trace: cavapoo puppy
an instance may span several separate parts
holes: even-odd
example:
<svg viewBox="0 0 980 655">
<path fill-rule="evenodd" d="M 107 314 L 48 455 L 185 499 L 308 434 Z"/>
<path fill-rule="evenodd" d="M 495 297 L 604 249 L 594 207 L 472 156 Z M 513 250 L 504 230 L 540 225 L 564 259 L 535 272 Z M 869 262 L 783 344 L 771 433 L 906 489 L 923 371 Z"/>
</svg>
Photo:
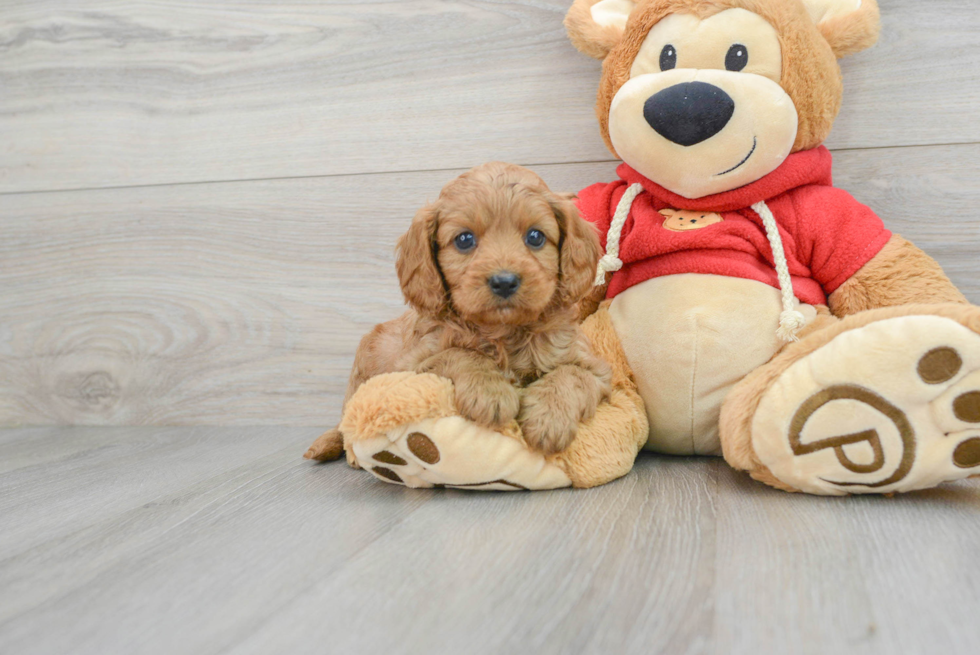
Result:
<svg viewBox="0 0 980 655">
<path fill-rule="evenodd" d="M 397 269 L 402 291 L 411 309 L 399 318 L 376 326 L 359 344 L 347 392 L 347 400 L 369 377 L 393 371 L 431 372 L 453 381 L 456 406 L 462 416 L 488 427 L 501 427 L 516 418 L 529 445 L 548 454 L 562 451 L 573 441 L 579 422 L 592 416 L 610 390 L 610 368 L 594 355 L 578 325 L 579 303 L 590 293 L 600 252 L 599 240 L 592 226 L 580 218 L 570 197 L 553 193 L 537 175 L 519 166 L 496 162 L 476 167 L 445 186 L 437 200 L 419 211 L 398 244 Z M 343 448 L 341 433 L 335 428 L 322 435 L 305 454 L 307 458 L 323 460 L 339 458 Z"/>
</svg>

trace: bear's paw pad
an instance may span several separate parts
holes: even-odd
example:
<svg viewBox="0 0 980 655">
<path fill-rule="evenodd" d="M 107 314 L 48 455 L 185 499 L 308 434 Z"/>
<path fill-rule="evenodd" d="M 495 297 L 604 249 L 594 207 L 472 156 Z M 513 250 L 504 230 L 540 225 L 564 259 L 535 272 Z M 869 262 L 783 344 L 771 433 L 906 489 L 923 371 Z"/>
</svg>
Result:
<svg viewBox="0 0 980 655">
<path fill-rule="evenodd" d="M 932 487 L 941 483 L 980 474 L 980 336 L 954 320 L 937 316 L 908 316 L 880 321 L 843 333 L 812 353 L 793 363 L 766 391 L 754 416 L 752 428 L 753 447 L 762 462 L 778 480 L 806 492 L 829 495 L 902 492 Z"/>
<path fill-rule="evenodd" d="M 474 424 L 458 416 L 425 420 L 396 428 L 380 436 L 355 440 L 349 445 L 358 464 L 382 481 L 417 488 L 451 488 L 481 490 L 538 490 L 571 486 L 571 482 L 565 472 L 541 454 L 531 450 L 520 440 Z"/>
</svg>

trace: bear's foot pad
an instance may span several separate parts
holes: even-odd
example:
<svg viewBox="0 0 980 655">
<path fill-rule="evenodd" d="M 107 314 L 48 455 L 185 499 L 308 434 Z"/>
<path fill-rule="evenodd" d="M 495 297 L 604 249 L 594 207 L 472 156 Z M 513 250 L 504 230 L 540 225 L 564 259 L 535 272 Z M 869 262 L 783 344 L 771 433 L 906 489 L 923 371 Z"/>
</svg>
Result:
<svg viewBox="0 0 980 655">
<path fill-rule="evenodd" d="M 792 364 L 766 391 L 752 421 L 752 444 L 759 459 L 780 482 L 806 492 L 825 495 L 906 492 L 980 474 L 980 336 L 954 320 L 937 316 L 908 316 L 878 321 L 843 333 L 824 346 Z"/>
<path fill-rule="evenodd" d="M 382 481 L 417 488 L 453 488 L 479 490 L 540 490 L 572 486 L 566 473 L 542 454 L 529 450 L 521 440 L 476 425 L 458 416 L 429 419 L 395 428 L 381 436 L 355 440 L 348 444 L 358 464 Z"/>
</svg>

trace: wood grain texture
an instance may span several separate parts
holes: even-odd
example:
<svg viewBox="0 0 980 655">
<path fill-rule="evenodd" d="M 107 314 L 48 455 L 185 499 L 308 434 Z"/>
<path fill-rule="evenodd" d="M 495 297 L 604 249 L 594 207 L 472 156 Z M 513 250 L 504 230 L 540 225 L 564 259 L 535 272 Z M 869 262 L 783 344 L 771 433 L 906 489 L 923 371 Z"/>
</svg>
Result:
<svg viewBox="0 0 980 655">
<path fill-rule="evenodd" d="M 393 245 L 414 212 L 460 170 L 419 173 L 7 195 L 0 216 L 0 380 L 0 425 L 134 425 L 328 425 L 336 419 L 357 342 L 375 323 L 395 317 L 404 309 L 393 268 Z M 974 207 L 980 206 L 980 145 L 843 152 L 836 157 L 837 183 L 877 210 L 888 226 L 933 253 L 971 300 L 980 303 L 980 228 Z M 615 177 L 613 163 L 536 166 L 553 188 L 573 190 Z"/>
<path fill-rule="evenodd" d="M 0 192 L 463 168 L 494 158 L 526 164 L 609 160 L 595 124 L 593 106 L 600 65 L 571 48 L 561 24 L 569 0 L 480 0 L 301 1 L 167 0 L 139 4 L 112 0 L 18 0 L 0 6 Z M 980 142 L 976 108 L 980 95 L 980 15 L 973 0 L 881 0 L 885 28 L 880 45 L 843 63 L 846 85 L 844 109 L 828 145 L 836 149 Z"/>
<path fill-rule="evenodd" d="M 980 630 L 970 618 L 980 607 L 980 598 L 973 577 L 980 509 L 980 489 L 975 481 L 889 499 L 881 497 L 825 498 L 797 495 L 790 501 L 781 500 L 778 491 L 762 487 L 747 478 L 724 471 L 717 491 L 718 541 L 716 612 L 721 616 L 764 617 L 761 624 L 722 621 L 716 636 L 733 653 L 781 652 L 806 654 L 833 653 L 907 653 L 964 652 L 977 648 Z"/>
<path fill-rule="evenodd" d="M 338 464 L 314 465 L 298 457 L 315 432 L 305 428 L 140 428 L 13 430 L 0 445 L 0 461 L 18 461 L 0 476 L 0 524 L 18 529 L 0 534 L 0 652 L 29 654 L 284 653 L 667 653 L 976 653 L 980 646 L 980 566 L 975 545 L 980 537 L 980 480 L 897 497 L 834 499 L 790 495 L 764 487 L 729 469 L 719 459 L 642 457 L 631 475 L 595 490 L 518 493 L 405 490 Z"/>
<path fill-rule="evenodd" d="M 154 0 L 9 0 L 0 4 L 0 425 L 223 425 L 232 427 L 47 427 L 0 430 L 0 653 L 500 653 L 980 653 L 979 480 L 891 499 L 794 497 L 754 483 L 717 460 L 642 457 L 629 477 L 597 490 L 501 494 L 414 491 L 388 486 L 340 464 L 317 467 L 299 457 L 322 426 L 335 422 L 354 349 L 363 332 L 403 310 L 393 271 L 393 245 L 416 209 L 463 169 L 492 158 L 533 165 L 554 188 L 570 190 L 612 178 L 615 165 L 599 139 L 592 108 L 600 65 L 573 51 L 560 24 L 569 0 Z M 980 14 L 975 0 L 881 0 L 885 31 L 878 47 L 844 62 L 846 103 L 828 145 L 836 150 L 836 182 L 937 258 L 973 302 L 980 302 L 979 146 Z"/>
</svg>

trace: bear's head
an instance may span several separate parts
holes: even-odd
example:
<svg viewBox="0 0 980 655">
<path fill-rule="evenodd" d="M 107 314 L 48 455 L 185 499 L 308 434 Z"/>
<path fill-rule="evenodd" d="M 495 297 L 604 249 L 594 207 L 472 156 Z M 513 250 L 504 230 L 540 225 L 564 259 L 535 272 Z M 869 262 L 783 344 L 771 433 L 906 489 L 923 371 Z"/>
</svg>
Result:
<svg viewBox="0 0 980 655">
<path fill-rule="evenodd" d="M 874 0 L 575 0 L 565 21 L 572 42 L 581 51 L 604 61 L 596 109 L 603 137 L 612 153 L 650 180 L 686 198 L 698 198 L 744 186 L 774 171 L 792 152 L 815 148 L 827 138 L 843 99 L 841 73 L 836 59 L 874 45 L 879 31 L 879 11 Z"/>
</svg>

